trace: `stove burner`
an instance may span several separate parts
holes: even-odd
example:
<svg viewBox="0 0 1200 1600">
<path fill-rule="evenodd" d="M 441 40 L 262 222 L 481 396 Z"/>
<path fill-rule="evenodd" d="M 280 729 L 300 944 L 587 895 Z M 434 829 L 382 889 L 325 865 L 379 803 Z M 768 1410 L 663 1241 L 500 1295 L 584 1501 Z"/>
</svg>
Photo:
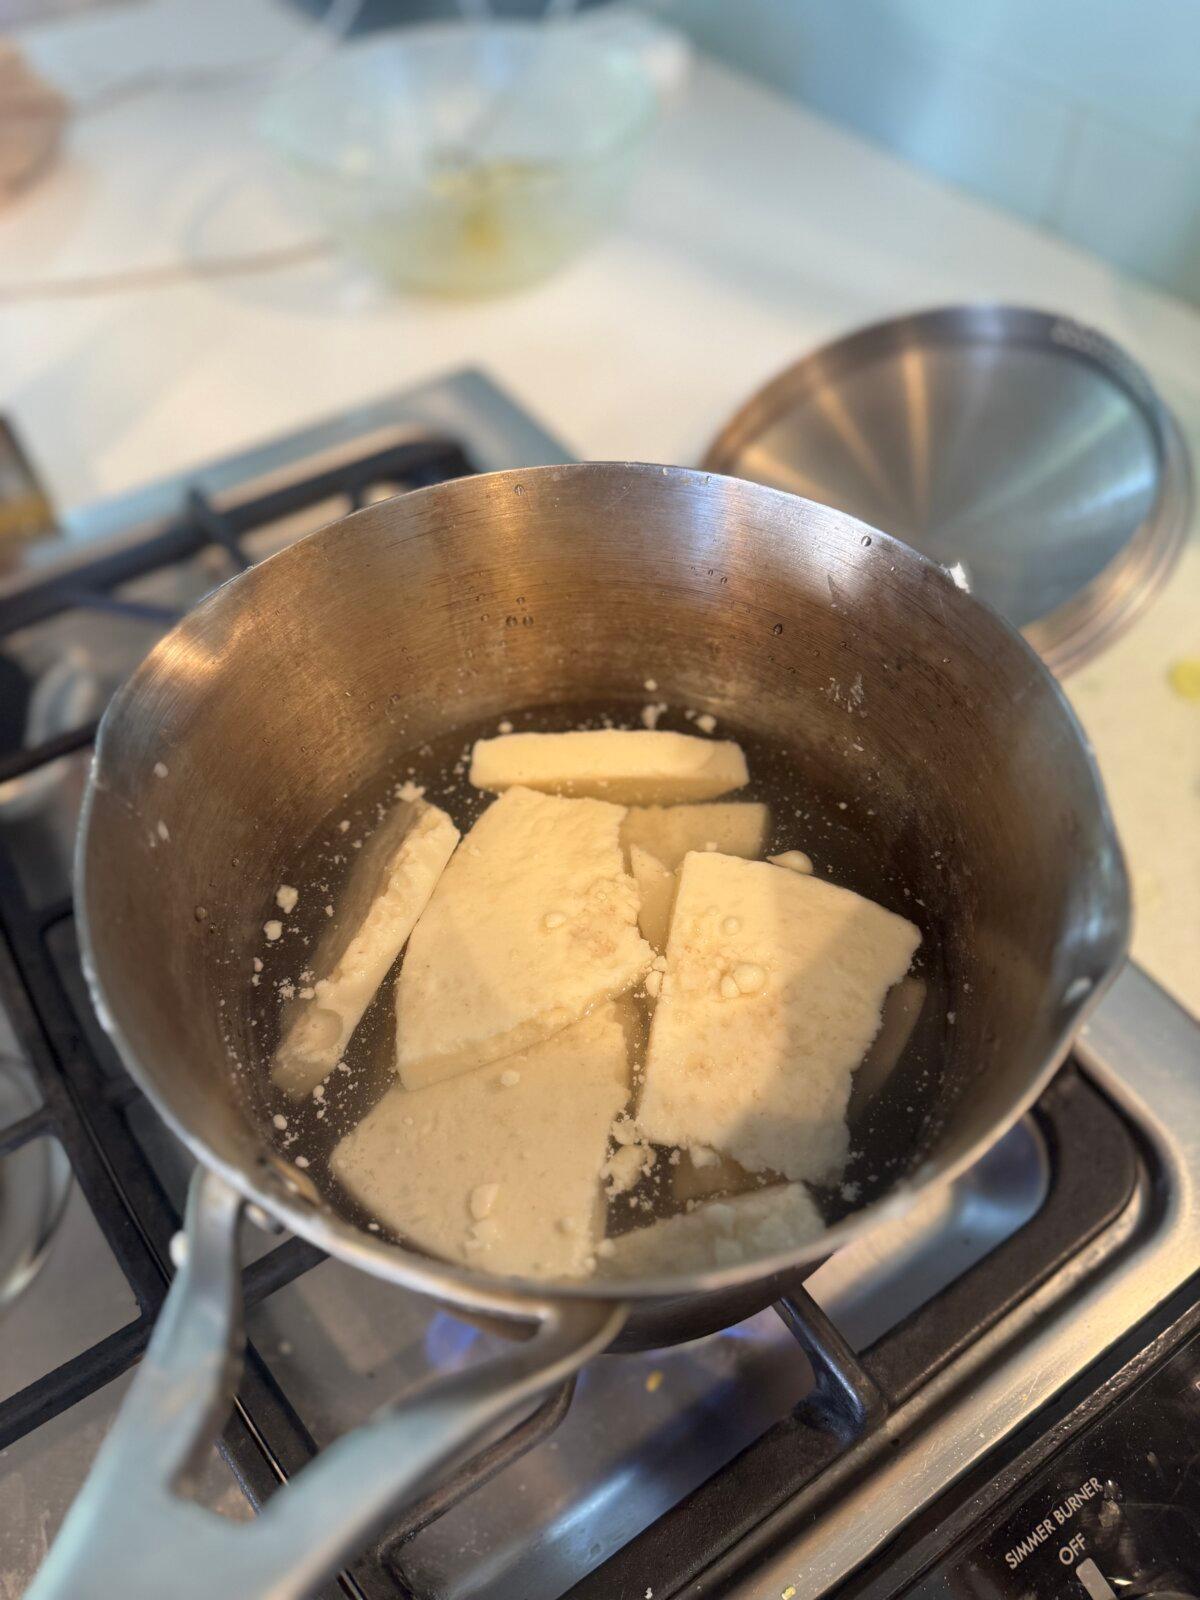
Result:
<svg viewBox="0 0 1200 1600">
<path fill-rule="evenodd" d="M 0 731 L 0 756 L 11 755 L 24 749 L 36 749 L 98 716 L 105 698 L 98 675 L 93 671 L 85 651 L 71 646 L 33 680 L 24 666 L 0 654 L 0 704 L 11 695 Z M 11 821 L 30 816 L 42 806 L 67 776 L 68 763 L 64 759 L 50 761 L 0 784 L 0 820 Z"/>
<path fill-rule="evenodd" d="M 29 1286 L 42 1264 L 67 1201 L 71 1180 L 70 1167 L 60 1143 L 41 1127 L 38 1116 L 40 1101 L 31 1071 L 18 1059 L 0 1055 L 0 1314 Z"/>
</svg>

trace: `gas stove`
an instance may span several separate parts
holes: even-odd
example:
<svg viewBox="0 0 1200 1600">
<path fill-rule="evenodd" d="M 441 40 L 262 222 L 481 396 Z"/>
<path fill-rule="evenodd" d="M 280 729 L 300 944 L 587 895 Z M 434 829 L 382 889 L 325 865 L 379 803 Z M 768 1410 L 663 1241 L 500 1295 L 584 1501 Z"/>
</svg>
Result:
<svg viewBox="0 0 1200 1600">
<path fill-rule="evenodd" d="M 1122 974 L 1043 1100 L 970 1173 L 824 1264 L 805 1284 L 817 1310 L 784 1304 L 703 1341 L 650 1355 L 601 1357 L 405 1515 L 325 1592 L 374 1600 L 669 1600 L 686 1595 L 762 1599 L 1186 1595 L 1200 1579 L 1200 1487 L 1193 1441 L 1200 1423 L 1200 1206 L 1200 1027 L 1133 966 Z M 57 540 L 29 545 L 23 567 L 0 581 L 0 642 L 7 729 L 24 726 L 24 746 L 0 754 L 0 1596 L 23 1593 L 107 1429 L 164 1296 L 191 1162 L 122 1070 L 91 1011 L 81 982 L 70 895 L 72 835 L 95 723 L 109 694 L 177 615 L 234 572 L 358 504 L 465 472 L 567 459 L 567 451 L 478 373 L 461 373 L 188 475 L 61 520 Z M 196 1493 L 206 1504 L 245 1519 L 322 1447 L 420 1379 L 482 1358 L 493 1337 L 290 1240 L 246 1231 L 249 1353 L 236 1409 Z"/>
</svg>

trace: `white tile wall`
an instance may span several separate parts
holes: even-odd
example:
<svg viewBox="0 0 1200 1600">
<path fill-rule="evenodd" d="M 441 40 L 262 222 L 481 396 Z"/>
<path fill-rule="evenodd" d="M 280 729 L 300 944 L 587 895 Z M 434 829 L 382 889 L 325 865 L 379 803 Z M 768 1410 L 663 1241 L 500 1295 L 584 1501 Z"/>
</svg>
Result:
<svg viewBox="0 0 1200 1600">
<path fill-rule="evenodd" d="M 701 46 L 946 179 L 1073 240 L 1134 274 L 1200 303 L 1200 0 L 644 0 L 652 9 L 688 30 Z"/>
</svg>

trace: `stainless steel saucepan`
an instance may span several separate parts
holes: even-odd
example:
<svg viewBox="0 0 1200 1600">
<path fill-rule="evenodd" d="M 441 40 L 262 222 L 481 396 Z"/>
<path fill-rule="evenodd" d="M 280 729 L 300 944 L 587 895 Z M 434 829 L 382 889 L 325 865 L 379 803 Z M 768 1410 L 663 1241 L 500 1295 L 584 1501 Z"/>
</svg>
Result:
<svg viewBox="0 0 1200 1600">
<path fill-rule="evenodd" d="M 202 1165 L 189 1205 L 188 1252 L 123 1411 L 32 1592 L 36 1597 L 303 1596 L 473 1441 L 603 1349 L 684 1341 L 745 1316 L 783 1295 L 834 1248 L 970 1164 L 1037 1096 L 1126 951 L 1129 900 L 1123 862 L 1089 750 L 1057 685 L 1019 636 L 929 560 L 839 512 L 741 481 L 652 465 L 596 464 L 501 472 L 412 492 L 331 525 L 219 589 L 161 642 L 112 702 L 102 727 L 80 835 L 77 882 L 85 965 L 98 1012 L 134 1078 Z M 340 1215 L 279 1149 L 267 1110 L 267 1059 L 245 975 L 282 870 L 355 791 L 391 769 L 399 750 L 524 706 L 642 700 L 648 676 L 671 703 L 706 709 L 800 767 L 809 804 L 806 822 L 844 882 L 921 923 L 927 1000 L 893 1078 L 855 1110 L 854 1141 L 873 1151 L 866 1207 L 786 1254 L 686 1278 L 551 1284 L 492 1279 L 382 1240 Z M 247 1206 L 353 1265 L 462 1314 L 502 1321 L 527 1336 L 497 1360 L 449 1377 L 330 1446 L 245 1527 L 230 1526 L 185 1500 L 189 1470 L 209 1446 L 230 1402 L 240 1354 L 236 1225 Z"/>
</svg>

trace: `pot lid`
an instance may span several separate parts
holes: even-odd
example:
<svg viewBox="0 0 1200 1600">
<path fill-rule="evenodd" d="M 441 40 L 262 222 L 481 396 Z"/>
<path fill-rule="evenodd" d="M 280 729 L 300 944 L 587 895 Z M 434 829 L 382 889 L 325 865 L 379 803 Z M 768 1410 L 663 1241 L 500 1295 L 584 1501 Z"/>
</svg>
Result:
<svg viewBox="0 0 1200 1600">
<path fill-rule="evenodd" d="M 920 313 L 869 326 L 807 356 L 766 385 L 723 429 L 704 456 L 704 468 L 777 487 L 842 509 L 920 549 L 949 568 L 960 564 L 969 587 L 1019 628 L 1054 670 L 1065 673 L 1093 656 L 1139 612 L 1168 576 L 1185 538 L 1192 502 L 1190 463 L 1178 426 L 1140 367 L 1106 337 L 1065 317 L 1012 307 L 967 306 Z"/>
</svg>

